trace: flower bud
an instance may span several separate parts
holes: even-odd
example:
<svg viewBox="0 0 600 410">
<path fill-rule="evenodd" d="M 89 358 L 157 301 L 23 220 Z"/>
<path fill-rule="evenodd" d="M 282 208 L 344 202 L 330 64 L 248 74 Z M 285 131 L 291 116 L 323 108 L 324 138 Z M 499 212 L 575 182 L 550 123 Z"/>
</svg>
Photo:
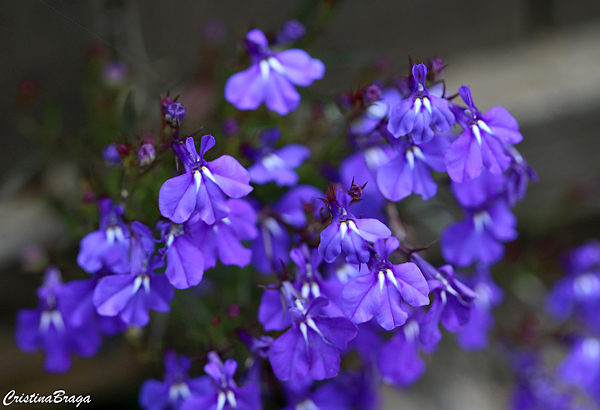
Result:
<svg viewBox="0 0 600 410">
<path fill-rule="evenodd" d="M 155 160 L 156 154 L 153 145 L 149 143 L 145 143 L 139 148 L 137 155 L 139 163 L 143 166 L 147 166 L 151 164 Z"/>
</svg>

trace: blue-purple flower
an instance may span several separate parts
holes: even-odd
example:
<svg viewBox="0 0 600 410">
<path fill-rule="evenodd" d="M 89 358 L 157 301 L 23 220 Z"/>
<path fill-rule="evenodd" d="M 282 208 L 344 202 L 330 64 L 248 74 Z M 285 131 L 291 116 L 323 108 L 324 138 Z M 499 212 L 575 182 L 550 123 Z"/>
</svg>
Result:
<svg viewBox="0 0 600 410">
<path fill-rule="evenodd" d="M 160 257 L 154 255 L 154 241 L 150 229 L 136 221 L 131 225 L 135 235 L 132 239 L 131 264 L 131 270 L 129 274 L 115 275 L 106 276 L 100 280 L 94 292 L 93 300 L 99 314 L 106 316 L 117 316 L 127 324 L 140 327 L 145 326 L 149 320 L 149 310 L 164 312 L 169 311 L 169 303 L 175 293 L 165 274 L 157 274 L 153 271 L 165 265 Z"/>
<path fill-rule="evenodd" d="M 187 138 L 185 144 L 174 143 L 174 149 L 185 166 L 185 173 L 166 181 L 162 186 L 159 193 L 159 208 L 162 215 L 176 223 L 182 223 L 187 221 L 195 211 L 201 220 L 209 224 L 226 217 L 229 211 L 227 204 L 227 197 L 240 198 L 248 194 L 253 189 L 249 184 L 249 173 L 241 166 L 237 160 L 228 155 L 224 155 L 212 161 L 205 161 L 204 156 L 215 144 L 215 139 L 210 135 L 204 135 L 201 140 L 199 155 L 197 151 L 192 137 Z"/>
<path fill-rule="evenodd" d="M 88 273 L 94 273 L 99 271 L 103 268 L 114 273 L 127 273 L 129 270 L 129 250 L 130 246 L 129 241 L 130 232 L 126 224 L 122 221 L 123 209 L 121 206 L 113 204 L 113 200 L 106 198 L 98 200 L 98 205 L 100 221 L 100 229 L 90 233 L 81 240 L 79 253 L 77 259 L 79 266 Z"/>
<path fill-rule="evenodd" d="M 565 320 L 574 315 L 592 329 L 600 330 L 600 318 L 598 314 L 600 307 L 600 244 L 594 241 L 581 246 L 570 253 L 566 261 L 568 275 L 558 280 L 547 296 L 546 305 L 554 317 L 560 320 Z"/>
<path fill-rule="evenodd" d="M 431 169 L 440 172 L 445 171 L 444 156 L 449 143 L 445 136 L 437 135 L 427 142 L 417 143 L 410 138 L 399 138 L 394 144 L 395 156 L 377 170 L 377 186 L 385 198 L 392 201 L 398 201 L 413 193 L 421 195 L 424 201 L 432 197 L 437 193 L 437 186 L 431 175 Z"/>
<path fill-rule="evenodd" d="M 347 262 L 356 264 L 368 262 L 370 255 L 368 247 L 368 242 L 374 242 L 378 239 L 390 237 L 391 233 L 388 227 L 377 219 L 367 218 L 357 218 L 347 210 L 352 198 L 341 189 L 338 189 L 329 199 L 329 207 L 332 217 L 332 222 L 321 232 L 320 243 L 318 248 L 321 255 L 326 262 L 330 263 L 334 261 L 340 253 L 343 253 Z"/>
<path fill-rule="evenodd" d="M 579 387 L 593 398 L 600 406 L 600 339 L 597 337 L 590 336 L 579 338 L 574 342 L 568 355 L 559 366 L 558 371 L 559 376 L 568 383 Z"/>
<path fill-rule="evenodd" d="M 276 339 L 271 346 L 269 352 L 269 361 L 277 378 L 281 380 L 299 380 L 307 375 L 316 380 L 334 377 L 339 371 L 341 350 L 345 349 L 348 342 L 356 336 L 357 330 L 355 325 L 345 317 L 328 317 L 320 314 L 320 310 L 328 303 L 327 299 L 320 297 L 305 305 L 298 299 L 296 305 L 290 309 L 292 320 L 292 327 Z"/>
<path fill-rule="evenodd" d="M 390 114 L 388 125 L 388 131 L 396 137 L 400 137 L 411 134 L 413 141 L 418 144 L 423 142 L 427 142 L 433 138 L 435 131 L 442 132 L 447 132 L 455 121 L 455 117 L 449 106 L 448 101 L 440 96 L 432 94 L 426 87 L 427 67 L 423 64 L 413 65 L 412 71 L 413 81 L 413 87 L 411 95 L 393 108 Z"/>
<path fill-rule="evenodd" d="M 466 182 L 479 176 L 484 168 L 498 176 L 509 167 L 511 160 L 507 154 L 505 146 L 519 143 L 522 139 L 517 122 L 507 110 L 499 106 L 491 108 L 486 114 L 482 114 L 474 104 L 469 87 L 463 85 L 458 91 L 467 106 L 466 108 L 456 107 L 457 121 L 463 127 L 464 131 L 450 146 L 446 155 L 446 162 L 448 173 L 452 180 L 458 182 Z"/>
<path fill-rule="evenodd" d="M 446 228 L 441 237 L 441 249 L 445 260 L 458 266 L 466 266 L 478 261 L 486 265 L 494 264 L 502 258 L 504 251 L 503 243 L 517 239 L 516 220 L 503 196 L 501 195 L 504 183 L 501 177 L 485 172 L 479 177 L 463 184 L 453 183 L 452 187 L 454 195 L 462 206 L 466 218 Z"/>
<path fill-rule="evenodd" d="M 238 199 L 230 199 L 225 204 L 230 211 L 228 216 L 210 225 L 199 219 L 193 218 L 187 223 L 194 242 L 202 251 L 204 258 L 204 270 L 216 266 L 217 257 L 224 265 L 235 265 L 243 267 L 250 263 L 251 257 L 251 251 L 243 246 L 242 241 L 252 239 L 257 236 L 256 221 L 256 214 L 253 208 L 248 202 Z"/>
<path fill-rule="evenodd" d="M 142 409 L 147 410 L 166 410 L 171 409 L 176 410 L 180 409 L 184 401 L 190 397 L 205 394 L 209 392 L 211 388 L 211 382 L 209 378 L 205 376 L 190 378 L 188 372 L 191 364 L 189 359 L 182 355 L 176 355 L 174 351 L 170 350 L 165 355 L 165 372 L 163 380 L 150 379 L 145 381 L 141 387 L 139 397 L 139 404 Z"/>
<path fill-rule="evenodd" d="M 489 271 L 486 267 L 479 267 L 474 278 L 468 282 L 469 287 L 475 292 L 477 296 L 474 300 L 469 319 L 458 331 L 456 335 L 459 344 L 463 349 L 472 350 L 485 349 L 488 345 L 488 333 L 494 324 L 492 309 L 501 303 L 503 299 L 503 291 L 493 280 Z"/>
<path fill-rule="evenodd" d="M 171 284 L 178 289 L 184 289 L 193 286 L 198 285 L 202 279 L 204 271 L 204 256 L 200 245 L 198 239 L 193 237 L 189 231 L 191 223 L 178 224 L 167 222 L 161 222 L 159 226 L 165 246 L 161 251 L 166 256 L 166 267 L 165 274 Z"/>
<path fill-rule="evenodd" d="M 281 137 L 281 132 L 277 129 L 264 130 L 261 134 L 261 144 L 260 148 L 252 153 L 254 158 L 255 162 L 248 170 L 252 182 L 256 184 L 264 184 L 270 182 L 274 182 L 279 186 L 288 186 L 295 185 L 298 180 L 298 176 L 294 170 L 302 164 L 306 159 L 310 157 L 310 151 L 307 147 L 297 144 L 289 144 L 277 149 L 274 148 L 275 142 Z"/>
<path fill-rule="evenodd" d="M 411 311 L 406 303 L 416 307 L 429 305 L 429 287 L 419 268 L 413 263 L 392 264 L 389 260 L 390 255 L 398 248 L 399 242 L 396 238 L 392 237 L 385 240 L 379 239 L 374 245 L 376 254 L 371 257 L 366 274 L 353 278 L 343 288 L 342 306 L 346 316 L 356 323 L 364 323 L 374 318 L 379 325 L 387 330 L 391 330 L 405 323 Z"/>
<path fill-rule="evenodd" d="M 264 102 L 268 109 L 284 115 L 297 108 L 300 97 L 294 86 L 308 86 L 315 80 L 323 77 L 326 68 L 320 60 L 312 58 L 305 51 L 298 49 L 291 49 L 280 52 L 274 52 L 269 49 L 266 36 L 258 28 L 246 33 L 246 48 L 252 59 L 252 65 L 247 69 L 230 77 L 225 86 L 225 99 L 240 110 L 253 110 L 257 108 Z"/>
<path fill-rule="evenodd" d="M 85 322 L 77 327 L 72 326 L 70 322 L 64 319 L 67 312 L 61 310 L 60 302 L 62 286 L 60 274 L 56 268 L 48 268 L 46 272 L 43 285 L 38 289 L 39 306 L 34 309 L 23 309 L 18 312 L 15 337 L 18 347 L 26 352 L 32 353 L 41 349 L 45 352 L 45 368 L 47 372 L 58 373 L 66 372 L 71 367 L 71 354 L 76 354 L 83 357 L 93 356 L 101 346 L 101 337 L 93 321 Z"/>
<path fill-rule="evenodd" d="M 237 364 L 234 360 L 228 359 L 223 363 L 216 352 L 210 352 L 208 355 L 209 362 L 204 368 L 205 373 L 210 377 L 210 384 L 209 388 L 198 394 L 193 395 L 185 401 L 181 407 L 182 410 L 193 410 L 197 409 L 216 410 L 257 410 L 261 409 L 260 389 L 255 380 L 251 380 L 244 386 L 239 387 L 233 378 L 237 368 Z"/>
</svg>

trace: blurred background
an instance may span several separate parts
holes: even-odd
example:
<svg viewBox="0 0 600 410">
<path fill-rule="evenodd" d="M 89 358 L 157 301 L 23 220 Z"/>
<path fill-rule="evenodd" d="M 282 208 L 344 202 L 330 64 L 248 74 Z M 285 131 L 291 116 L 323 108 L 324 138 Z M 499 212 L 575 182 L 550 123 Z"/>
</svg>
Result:
<svg viewBox="0 0 600 410">
<path fill-rule="evenodd" d="M 243 35 L 250 26 L 275 31 L 288 19 L 301 16 L 310 2 L 300 0 L 276 1 L 210 1 L 44 0 L 0 3 L 0 46 L 4 55 L 0 69 L 0 121 L 3 125 L 0 154 L 0 392 L 49 392 L 62 387 L 72 394 L 90 394 L 97 407 L 135 407 L 139 385 L 147 376 L 122 338 L 106 339 L 102 351 L 93 359 L 75 359 L 73 368 L 66 375 L 48 375 L 42 371 L 43 355 L 20 353 L 13 340 L 16 310 L 36 305 L 35 290 L 40 282 L 39 266 L 47 262 L 46 248 L 76 250 L 77 243 L 66 243 L 65 209 L 59 202 L 78 206 L 84 193 L 75 159 L 64 157 L 72 144 L 85 146 L 90 124 L 90 67 L 96 59 L 119 61 L 128 72 L 103 72 L 105 82 L 120 81 L 119 75 L 128 76 L 128 91 L 115 100 L 121 109 L 142 115 L 158 112 L 157 98 L 162 93 L 181 94 L 191 120 L 202 126 L 211 108 L 215 74 L 206 70 L 218 61 L 233 71 L 239 62 Z M 469 85 L 482 112 L 494 105 L 503 105 L 519 120 L 525 140 L 518 148 L 538 174 L 540 182 L 531 186 L 526 198 L 516 208 L 521 239 L 507 246 L 507 263 L 496 266 L 492 272 L 506 290 L 505 303 L 496 311 L 499 331 L 517 328 L 532 315 L 536 327 L 553 326 L 544 315 L 529 313 L 541 306 L 548 286 L 561 275 L 558 254 L 593 238 L 600 238 L 600 2 L 593 0 L 506 0 L 501 2 L 424 0 L 420 1 L 323 1 L 331 6 L 307 48 L 311 55 L 323 60 L 327 68 L 326 77 L 314 85 L 320 94 L 332 96 L 363 85 L 377 74 L 405 75 L 409 55 L 418 60 L 436 56 L 447 62 L 446 85 L 453 93 L 462 84 Z M 506 409 L 512 386 L 511 368 L 492 350 L 470 354 L 459 349 L 451 336 L 445 338 L 438 352 L 427 358 L 427 374 L 405 393 L 385 388 L 385 409 Z M 115 138 L 132 130 L 115 126 Z M 59 141 L 47 150 L 43 141 Z"/>
</svg>

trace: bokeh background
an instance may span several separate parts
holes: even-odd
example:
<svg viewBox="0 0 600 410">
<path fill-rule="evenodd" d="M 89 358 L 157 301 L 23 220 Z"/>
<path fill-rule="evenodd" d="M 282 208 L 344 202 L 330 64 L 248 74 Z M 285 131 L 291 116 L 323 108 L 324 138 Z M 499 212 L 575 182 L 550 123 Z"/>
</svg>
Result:
<svg viewBox="0 0 600 410">
<path fill-rule="evenodd" d="M 160 93 L 181 93 L 190 117 L 200 126 L 209 109 L 213 84 L 205 68 L 216 60 L 229 62 L 228 71 L 239 58 L 241 39 L 250 26 L 276 31 L 284 21 L 302 14 L 308 1 L 185 0 L 167 2 L 155 0 L 43 0 L 0 3 L 0 122 L 3 126 L 0 142 L 0 392 L 50 392 L 61 387 L 74 394 L 91 394 L 95 407 L 135 408 L 138 388 L 147 373 L 122 338 L 107 339 L 101 352 L 93 359 L 76 359 L 69 374 L 49 376 L 42 371 L 43 354 L 25 355 L 13 343 L 15 311 L 36 305 L 35 290 L 41 280 L 35 265 L 46 262 L 45 248 L 77 246 L 64 243 L 66 226 L 59 202 L 78 204 L 84 192 L 75 162 L 60 156 L 70 144 L 85 144 L 87 80 L 89 61 L 97 52 L 126 64 L 132 80 L 124 107 L 140 113 L 151 112 Z M 519 120 L 525 140 L 518 148 L 539 174 L 539 182 L 531 187 L 525 200 L 516 207 L 521 238 L 507 248 L 508 263 L 494 267 L 495 278 L 507 289 L 505 302 L 497 311 L 500 333 L 528 326 L 542 329 L 553 325 L 545 315 L 539 313 L 547 287 L 561 274 L 557 261 L 561 252 L 600 235 L 600 2 L 592 0 L 529 0 L 479 1 L 469 0 L 334 1 L 327 22 L 311 40 L 309 52 L 324 61 L 328 73 L 315 87 L 321 93 L 333 96 L 364 84 L 372 73 L 405 74 L 409 55 L 416 59 L 438 56 L 448 64 L 445 77 L 451 90 L 469 84 L 482 111 L 494 105 L 503 105 Z M 494 350 L 475 353 L 462 352 L 451 337 L 446 337 L 437 353 L 427 358 L 428 373 L 405 393 L 384 387 L 385 409 L 501 409 L 507 406 L 512 384 L 510 368 Z M 59 136 L 51 158 L 41 156 L 43 139 L 31 138 L 32 134 Z M 24 120 L 19 112 L 34 99 L 30 113 L 36 122 Z"/>
</svg>

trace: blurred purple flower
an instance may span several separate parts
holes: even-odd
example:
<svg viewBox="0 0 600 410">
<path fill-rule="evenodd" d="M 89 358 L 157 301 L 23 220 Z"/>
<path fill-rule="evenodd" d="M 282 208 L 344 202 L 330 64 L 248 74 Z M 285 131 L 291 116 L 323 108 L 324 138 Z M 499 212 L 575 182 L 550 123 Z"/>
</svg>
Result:
<svg viewBox="0 0 600 410">
<path fill-rule="evenodd" d="M 300 97 L 294 86 L 308 86 L 315 80 L 323 77 L 325 70 L 323 63 L 319 60 L 311 58 L 305 51 L 298 49 L 291 49 L 277 53 L 269 50 L 266 36 L 258 29 L 249 31 L 246 37 L 246 47 L 252 59 L 251 67 L 229 78 L 225 87 L 225 99 L 240 110 L 253 110 L 257 108 L 264 102 L 268 109 L 284 115 L 297 108 Z"/>
</svg>

